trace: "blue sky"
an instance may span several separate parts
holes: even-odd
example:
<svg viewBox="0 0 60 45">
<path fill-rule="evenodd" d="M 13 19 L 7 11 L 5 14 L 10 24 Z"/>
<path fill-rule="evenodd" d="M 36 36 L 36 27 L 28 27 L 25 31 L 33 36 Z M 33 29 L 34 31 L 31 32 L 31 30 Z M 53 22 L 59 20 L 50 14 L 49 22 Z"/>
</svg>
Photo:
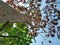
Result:
<svg viewBox="0 0 60 45">
<path fill-rule="evenodd" d="M 44 40 L 44 43 L 43 45 L 56 45 L 60 45 L 60 40 L 56 38 L 58 37 L 56 35 L 54 38 L 48 37 L 50 38 L 45 38 L 46 40 L 45 40 L 41 37 L 41 35 L 43 35 L 43 38 L 45 34 L 42 34 L 40 35 L 39 33 L 38 36 L 36 38 L 36 44 L 32 38 L 33 43 L 29 44 L 32 45 L 42 45 L 41 43 L 41 41 L 43 41 Z M 45 2 L 45 0 L 42 0 L 41 6 L 42 5 L 40 8 L 41 9 L 46 5 Z M 57 9 L 60 10 L 60 4 L 57 4 Z M 52 43 L 50 43 L 52 44 L 48 43 L 48 40 L 52 40 Z M 60 26 L 60 19 L 58 22 Z M 57 0 L 57 2 L 60 2 L 60 0 Z M 4 0 L 2 1 L 7 1 L 5 0 Z"/>
</svg>

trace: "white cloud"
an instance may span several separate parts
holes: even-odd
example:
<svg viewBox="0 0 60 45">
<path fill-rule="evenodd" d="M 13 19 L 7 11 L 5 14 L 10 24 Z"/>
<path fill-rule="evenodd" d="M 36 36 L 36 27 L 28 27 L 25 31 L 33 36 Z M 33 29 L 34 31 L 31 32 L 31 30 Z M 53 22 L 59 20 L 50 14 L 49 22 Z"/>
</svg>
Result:
<svg viewBox="0 0 60 45">
<path fill-rule="evenodd" d="M 4 2 L 6 2 L 6 0 L 1 0 Z"/>
</svg>

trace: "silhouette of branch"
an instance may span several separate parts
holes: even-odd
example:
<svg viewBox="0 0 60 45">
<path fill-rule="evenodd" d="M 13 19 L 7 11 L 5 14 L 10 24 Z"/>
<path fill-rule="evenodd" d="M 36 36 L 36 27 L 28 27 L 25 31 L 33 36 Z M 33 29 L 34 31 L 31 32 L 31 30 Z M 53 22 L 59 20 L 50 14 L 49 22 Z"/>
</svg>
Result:
<svg viewBox="0 0 60 45">
<path fill-rule="evenodd" d="M 19 38 L 19 36 L 0 36 L 1 37 L 6 38 L 4 37 L 9 38 L 7 37 L 15 38 Z"/>
<path fill-rule="evenodd" d="M 4 24 L 3 25 L 0 29 L 1 32 L 5 26 L 10 22 L 8 21 Z"/>
</svg>

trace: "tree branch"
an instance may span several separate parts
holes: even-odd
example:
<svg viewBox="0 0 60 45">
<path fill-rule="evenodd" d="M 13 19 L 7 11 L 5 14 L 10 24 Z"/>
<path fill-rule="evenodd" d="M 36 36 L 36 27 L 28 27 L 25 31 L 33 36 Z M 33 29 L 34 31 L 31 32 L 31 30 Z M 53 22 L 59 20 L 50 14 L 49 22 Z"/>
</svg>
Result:
<svg viewBox="0 0 60 45">
<path fill-rule="evenodd" d="M 8 21 L 4 24 L 3 25 L 0 29 L 1 32 L 5 26 L 10 22 Z"/>
<path fill-rule="evenodd" d="M 1 37 L 5 38 L 6 37 L 17 38 L 19 38 L 19 36 L 0 36 Z"/>
<path fill-rule="evenodd" d="M 28 13 L 24 14 L 21 14 L 11 7 L 7 4 L 0 0 L 0 23 L 3 22 L 9 21 L 10 22 L 24 22 L 28 21 L 29 23 L 30 19 Z"/>
</svg>

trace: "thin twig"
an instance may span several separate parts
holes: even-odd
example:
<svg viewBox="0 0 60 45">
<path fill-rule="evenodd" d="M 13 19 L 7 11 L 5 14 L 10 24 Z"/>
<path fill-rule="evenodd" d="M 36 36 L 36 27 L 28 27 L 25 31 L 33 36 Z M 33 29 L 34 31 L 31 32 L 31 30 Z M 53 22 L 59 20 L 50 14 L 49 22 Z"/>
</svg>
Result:
<svg viewBox="0 0 60 45">
<path fill-rule="evenodd" d="M 19 38 L 19 36 L 0 36 L 1 37 L 5 38 L 6 37 L 17 38 Z"/>
<path fill-rule="evenodd" d="M 10 22 L 8 21 L 4 24 L 3 25 L 0 29 L 1 32 L 5 26 Z"/>
<path fill-rule="evenodd" d="M 39 33 L 50 33 L 48 32 L 36 32 Z"/>
<path fill-rule="evenodd" d="M 46 39 L 39 33 L 44 40 Z"/>
</svg>

